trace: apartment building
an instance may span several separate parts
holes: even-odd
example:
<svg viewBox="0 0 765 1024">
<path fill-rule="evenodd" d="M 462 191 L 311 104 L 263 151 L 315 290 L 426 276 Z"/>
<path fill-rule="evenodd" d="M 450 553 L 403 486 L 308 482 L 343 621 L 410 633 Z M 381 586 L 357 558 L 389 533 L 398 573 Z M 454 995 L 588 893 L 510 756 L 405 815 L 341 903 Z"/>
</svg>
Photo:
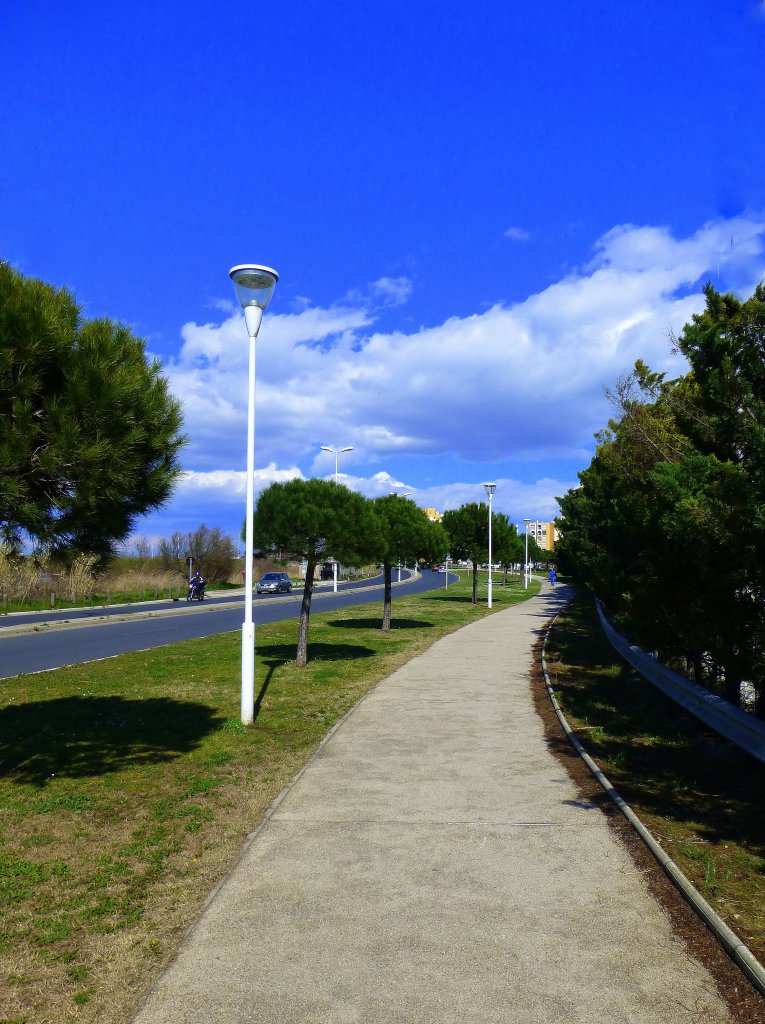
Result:
<svg viewBox="0 0 765 1024">
<path fill-rule="evenodd" d="M 432 522 L 441 522 L 443 517 L 435 508 L 429 507 L 425 507 L 423 511 L 427 518 Z"/>
<path fill-rule="evenodd" d="M 553 522 L 536 521 L 530 522 L 528 528 L 530 537 L 536 541 L 540 548 L 550 551 L 554 549 L 555 544 L 558 539 L 559 534 Z M 523 535 L 522 527 L 519 527 L 519 535 Z"/>
</svg>

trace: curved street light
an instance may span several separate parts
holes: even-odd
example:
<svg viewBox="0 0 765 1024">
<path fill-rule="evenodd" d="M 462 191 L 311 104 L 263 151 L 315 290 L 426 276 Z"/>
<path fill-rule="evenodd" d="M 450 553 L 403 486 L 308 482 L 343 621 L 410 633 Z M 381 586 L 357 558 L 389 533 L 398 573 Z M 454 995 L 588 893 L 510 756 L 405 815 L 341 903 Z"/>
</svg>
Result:
<svg viewBox="0 0 765 1024">
<path fill-rule="evenodd" d="M 245 617 L 242 628 L 241 718 L 243 725 L 252 725 L 254 720 L 255 629 L 253 618 L 253 578 L 254 452 L 255 370 L 256 339 L 264 313 L 279 277 L 276 271 L 266 266 L 251 264 L 234 266 L 229 272 L 237 298 L 244 312 L 249 341 L 248 416 L 247 443 L 245 542 Z"/>
<path fill-rule="evenodd" d="M 340 449 L 335 449 L 328 446 L 321 446 L 320 450 L 321 450 L 335 454 L 335 482 L 338 483 L 338 457 L 339 453 L 345 453 L 354 450 L 353 446 L 347 446 Z"/>
</svg>

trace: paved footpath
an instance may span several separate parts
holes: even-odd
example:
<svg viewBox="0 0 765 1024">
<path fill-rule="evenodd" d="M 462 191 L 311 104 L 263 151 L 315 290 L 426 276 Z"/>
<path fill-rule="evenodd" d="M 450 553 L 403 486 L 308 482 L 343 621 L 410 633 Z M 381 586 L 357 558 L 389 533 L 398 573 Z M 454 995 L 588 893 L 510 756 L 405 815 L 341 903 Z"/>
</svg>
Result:
<svg viewBox="0 0 765 1024">
<path fill-rule="evenodd" d="M 542 625 L 561 607 L 565 588 L 545 588 L 539 597 L 481 620 L 444 639 L 381 683 L 337 730 L 257 834 L 188 937 L 176 961 L 160 979 L 134 1024 L 550 1024 L 671 1024 L 730 1021 L 707 972 L 689 956 L 600 811 L 580 801 L 564 770 L 548 751 L 528 688 L 532 649 Z"/>
</svg>

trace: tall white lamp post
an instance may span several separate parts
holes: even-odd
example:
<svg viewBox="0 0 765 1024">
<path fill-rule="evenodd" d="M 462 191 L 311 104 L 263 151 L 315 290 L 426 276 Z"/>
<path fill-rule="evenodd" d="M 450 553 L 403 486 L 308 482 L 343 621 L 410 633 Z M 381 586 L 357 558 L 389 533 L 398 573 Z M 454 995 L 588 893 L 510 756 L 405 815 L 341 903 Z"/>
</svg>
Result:
<svg viewBox="0 0 765 1024">
<path fill-rule="evenodd" d="M 328 446 L 321 446 L 321 450 L 336 454 L 335 455 L 335 482 L 338 483 L 338 457 L 339 453 L 345 453 L 354 450 L 353 446 L 347 446 L 340 449 L 335 449 Z"/>
<path fill-rule="evenodd" d="M 489 609 L 492 607 L 492 579 L 493 575 L 492 568 L 492 505 L 493 495 L 497 485 L 493 482 L 483 484 L 487 495 L 489 504 L 488 521 L 488 556 L 489 560 L 488 573 L 488 598 L 487 605 Z"/>
<path fill-rule="evenodd" d="M 389 496 L 396 497 L 400 497 L 404 498 L 410 496 L 413 492 L 406 491 L 404 492 L 392 491 Z M 398 582 L 401 583 L 401 561 L 399 558 L 398 565 Z"/>
<path fill-rule="evenodd" d="M 243 309 L 249 338 L 248 430 L 247 437 L 246 503 L 245 534 L 245 617 L 242 628 L 241 715 L 242 725 L 253 725 L 254 718 L 255 629 L 253 618 L 253 553 L 255 378 L 256 339 L 262 319 L 263 312 L 269 301 L 279 276 L 276 271 L 263 265 L 236 265 L 229 272 L 239 302 Z"/>
<path fill-rule="evenodd" d="M 528 548 L 529 526 L 531 521 L 528 517 L 524 519 L 525 529 L 525 552 L 524 575 L 524 589 L 528 588 L 529 571 L 528 562 Z"/>
<path fill-rule="evenodd" d="M 339 453 L 344 453 L 354 450 L 353 446 L 347 446 L 340 449 L 335 449 L 329 446 L 321 446 L 320 450 L 329 452 L 335 454 L 335 483 L 338 483 L 338 457 Z M 337 593 L 338 587 L 338 568 L 337 561 L 333 560 L 333 592 Z"/>
</svg>

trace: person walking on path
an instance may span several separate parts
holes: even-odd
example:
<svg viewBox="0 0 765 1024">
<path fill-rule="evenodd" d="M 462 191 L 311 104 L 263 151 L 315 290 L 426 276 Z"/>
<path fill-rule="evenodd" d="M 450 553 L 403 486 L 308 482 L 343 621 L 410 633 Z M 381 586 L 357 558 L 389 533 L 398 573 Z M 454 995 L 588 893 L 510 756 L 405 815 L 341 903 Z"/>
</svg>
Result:
<svg viewBox="0 0 765 1024">
<path fill-rule="evenodd" d="M 132 1024 L 198 1024 L 199 1020 L 232 1024 L 457 1024 L 692 1024 L 732 1024 L 709 973 L 690 955 L 597 805 L 582 797 L 550 750 L 532 700 L 529 673 L 540 626 L 564 607 L 569 589 L 562 587 L 482 619 L 446 637 L 382 681 L 337 728 L 252 835 L 237 866 L 208 903 L 174 961 L 155 986 Z"/>
<path fill-rule="evenodd" d="M 556 571 L 554 567 L 551 567 L 549 571 L 549 576 L 550 582 L 553 587 L 555 586 L 556 578 Z"/>
</svg>

